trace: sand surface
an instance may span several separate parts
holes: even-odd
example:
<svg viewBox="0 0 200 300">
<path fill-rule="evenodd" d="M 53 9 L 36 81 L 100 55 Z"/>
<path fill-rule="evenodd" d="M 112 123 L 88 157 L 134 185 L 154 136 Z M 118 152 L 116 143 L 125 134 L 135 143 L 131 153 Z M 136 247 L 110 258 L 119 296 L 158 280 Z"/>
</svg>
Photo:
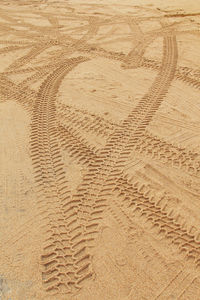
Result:
<svg viewBox="0 0 200 300">
<path fill-rule="evenodd" d="M 200 300 L 200 62 L 200 3 L 196 0 L 137 1 L 125 0 L 64 1 L 54 0 L 0 0 L 0 258 L 0 299 L 15 300 L 174 300 Z"/>
</svg>

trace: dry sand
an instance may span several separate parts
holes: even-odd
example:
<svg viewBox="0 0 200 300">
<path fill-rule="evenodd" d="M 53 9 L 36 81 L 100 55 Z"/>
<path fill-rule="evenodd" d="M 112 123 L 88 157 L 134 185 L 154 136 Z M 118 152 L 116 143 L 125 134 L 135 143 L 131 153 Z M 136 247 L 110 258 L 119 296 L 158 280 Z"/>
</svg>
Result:
<svg viewBox="0 0 200 300">
<path fill-rule="evenodd" d="M 200 96 L 200 3 L 196 0 L 151 1 L 143 0 L 48 1 L 30 0 L 1 0 L 0 5 L 0 183 L 0 299 L 21 300 L 41 299 L 70 300 L 200 300 Z"/>
</svg>

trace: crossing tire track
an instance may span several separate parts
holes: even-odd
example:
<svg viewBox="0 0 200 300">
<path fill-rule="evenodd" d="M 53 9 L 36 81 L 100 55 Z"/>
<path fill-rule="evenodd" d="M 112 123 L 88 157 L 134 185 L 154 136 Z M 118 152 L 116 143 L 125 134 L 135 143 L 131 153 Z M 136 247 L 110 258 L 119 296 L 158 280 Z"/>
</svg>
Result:
<svg viewBox="0 0 200 300">
<path fill-rule="evenodd" d="M 116 182 L 117 178 L 121 176 L 124 165 L 129 156 L 132 151 L 133 146 L 137 143 L 138 138 L 142 135 L 166 94 L 169 87 L 173 79 L 176 67 L 177 55 L 176 41 L 173 35 L 164 38 L 164 52 L 162 68 L 150 89 L 137 106 L 124 121 L 121 127 L 114 132 L 108 140 L 105 147 L 100 151 L 99 158 L 97 159 L 88 166 L 88 171 L 84 177 L 83 182 L 77 190 L 77 194 L 72 196 L 72 199 L 77 202 L 75 209 L 77 214 L 79 213 L 81 221 L 81 229 L 79 239 L 83 248 L 91 247 L 98 233 L 98 227 L 102 219 L 102 214 L 107 206 L 106 198 L 109 196 Z M 90 257 L 87 252 L 88 258 L 87 265 L 81 279 L 82 281 L 86 278 L 89 271 L 90 261 Z M 96 230 L 91 231 L 92 227 Z"/>
<path fill-rule="evenodd" d="M 0 78 L 0 83 L 3 87 L 1 93 L 6 99 L 13 99 L 32 111 L 30 146 L 35 178 L 39 195 L 38 204 L 42 220 L 45 224 L 44 229 L 45 238 L 41 260 L 42 264 L 42 280 L 46 291 L 55 294 L 62 293 L 66 294 L 75 292 L 82 287 L 84 281 L 93 277 L 91 249 L 95 244 L 95 240 L 99 232 L 99 228 L 104 217 L 103 213 L 107 208 L 125 230 L 134 221 L 129 212 L 137 211 L 154 225 L 159 227 L 160 232 L 190 258 L 196 266 L 200 267 L 199 244 L 193 235 L 184 230 L 183 226 L 179 224 L 145 193 L 122 177 L 127 163 L 132 156 L 138 153 L 159 161 L 167 165 L 181 169 L 193 175 L 199 175 L 200 169 L 198 154 L 187 151 L 147 133 L 146 129 L 162 103 L 174 78 L 178 79 L 196 88 L 200 88 L 199 81 L 181 72 L 177 67 L 177 45 L 175 36 L 174 25 L 166 31 L 162 28 L 149 35 L 143 37 L 139 27 L 132 19 L 128 19 L 128 23 L 132 31 L 137 31 L 138 46 L 126 55 L 121 52 L 107 51 L 94 43 L 88 44 L 89 40 L 95 36 L 102 25 L 119 25 L 127 22 L 123 17 L 115 16 L 110 20 L 73 14 L 69 19 L 87 21 L 88 25 L 70 30 L 72 35 L 81 34 L 83 29 L 89 30 L 78 40 L 63 33 L 64 25 L 59 26 L 67 15 L 62 14 L 63 20 L 57 19 L 56 14 L 37 13 L 46 17 L 53 26 L 36 26 L 23 21 L 21 25 L 27 30 L 19 30 L 14 28 L 18 21 L 8 16 L 7 20 L 12 23 L 1 27 L 3 33 L 11 33 L 16 36 L 32 40 L 32 44 L 25 42 L 3 42 L 7 47 L 0 49 L 0 54 L 23 48 L 31 47 L 30 52 L 17 60 L 9 66 Z M 60 85 L 66 74 L 79 64 L 97 57 L 102 57 L 118 61 L 130 68 L 140 67 L 154 69 L 158 74 L 150 88 L 123 122 L 116 124 L 99 116 L 77 108 L 56 103 L 56 96 Z M 65 174 L 65 168 L 62 158 L 62 150 L 66 150 L 72 158 L 86 167 L 82 182 L 78 187 L 76 191 L 72 196 Z M 155 61 L 144 58 L 145 47 L 158 35 L 163 35 L 163 56 L 161 64 Z M 51 46 L 58 46 L 62 49 L 50 53 L 53 63 L 45 66 L 25 69 L 24 66 Z M 106 146 L 98 150 L 90 144 L 88 140 L 81 137 L 81 131 L 85 133 L 92 133 L 106 140 Z M 3 75 L 22 73 L 37 71 L 17 85 Z M 42 78 L 45 78 L 37 93 L 26 87 Z M 74 55 L 74 50 L 86 56 L 63 60 L 66 55 Z M 117 198 L 108 202 L 113 195 Z"/>
<path fill-rule="evenodd" d="M 0 74 L 0 85 L 1 89 L 0 90 L 0 94 L 5 98 L 3 99 L 15 101 L 20 104 L 27 110 L 30 112 L 31 111 L 32 111 L 33 106 L 36 96 L 36 92 L 28 88 L 24 89 L 20 88 L 19 86 L 15 84 L 4 75 Z"/>
<path fill-rule="evenodd" d="M 200 158 L 198 153 L 192 152 L 174 145 L 163 140 L 155 136 L 145 133 L 144 136 L 139 139 L 135 146 L 133 150 L 133 157 L 135 153 L 140 153 L 143 157 L 143 155 L 151 157 L 152 160 L 155 160 L 178 169 L 182 169 L 187 173 L 191 175 L 200 176 Z"/>
<path fill-rule="evenodd" d="M 199 176 L 200 172 L 200 163 L 199 154 L 179 147 L 171 143 L 169 143 L 164 140 L 152 135 L 145 131 L 142 136 L 138 139 L 137 143 L 133 147 L 133 153 L 139 153 L 148 157 L 149 156 L 153 160 L 158 161 L 172 167 L 183 170 L 188 173 L 192 175 Z M 116 129 L 121 127 L 121 124 L 117 124 L 107 120 L 102 117 L 87 112 L 87 111 L 79 109 L 66 105 L 59 103 L 57 107 L 58 113 L 57 115 L 60 121 L 61 127 L 65 127 L 67 131 L 73 132 L 73 134 L 77 139 L 80 134 L 80 130 L 87 132 L 95 133 L 100 136 L 108 138 Z M 69 144 L 67 149 L 72 148 Z M 91 149 L 90 145 L 87 146 Z M 67 142 L 67 136 L 65 140 Z"/>
<path fill-rule="evenodd" d="M 90 113 L 86 110 L 79 109 L 71 106 L 62 104 L 63 103 L 58 103 L 57 108 L 57 115 L 60 122 L 64 126 L 70 126 L 74 128 L 74 130 L 78 130 L 80 129 L 84 131 L 85 132 L 90 132 L 103 137 L 109 136 L 117 127 L 121 126 L 105 119 L 104 118 L 92 113 Z"/>
<path fill-rule="evenodd" d="M 29 53 L 24 56 L 19 58 L 20 59 L 15 60 L 14 63 L 13 63 L 9 66 L 7 70 L 9 70 L 19 68 L 28 63 L 33 59 L 43 52 L 45 50 L 49 48 L 49 45 L 35 45 L 29 52 Z"/>
<path fill-rule="evenodd" d="M 196 78 L 193 78 L 189 76 L 182 71 L 182 68 L 177 68 L 175 75 L 175 79 L 181 80 L 182 81 L 186 84 L 193 87 L 193 88 L 200 89 L 200 80 Z M 141 66 L 143 67 L 152 69 L 158 71 L 160 68 L 160 63 L 154 60 L 151 60 L 144 57 L 142 63 L 141 61 Z"/>
<path fill-rule="evenodd" d="M 74 134 L 72 129 L 70 128 L 65 128 L 61 126 L 58 127 L 59 132 L 61 145 L 62 149 L 67 150 L 67 151 L 70 155 L 74 159 L 79 163 L 87 166 L 88 165 L 98 156 L 95 154 L 95 148 L 91 146 L 82 138 L 77 134 L 76 133 Z"/>
</svg>

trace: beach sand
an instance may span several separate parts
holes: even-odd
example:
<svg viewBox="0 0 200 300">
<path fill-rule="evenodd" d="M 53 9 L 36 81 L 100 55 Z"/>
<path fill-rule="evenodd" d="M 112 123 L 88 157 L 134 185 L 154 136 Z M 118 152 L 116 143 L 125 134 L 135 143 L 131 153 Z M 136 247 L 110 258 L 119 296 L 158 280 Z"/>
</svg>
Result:
<svg viewBox="0 0 200 300">
<path fill-rule="evenodd" d="M 0 299 L 21 300 L 173 300 L 200 300 L 200 92 L 200 4 L 195 0 L 139 1 L 124 0 L 64 1 L 2 0 L 0 4 L 0 221 Z"/>
</svg>

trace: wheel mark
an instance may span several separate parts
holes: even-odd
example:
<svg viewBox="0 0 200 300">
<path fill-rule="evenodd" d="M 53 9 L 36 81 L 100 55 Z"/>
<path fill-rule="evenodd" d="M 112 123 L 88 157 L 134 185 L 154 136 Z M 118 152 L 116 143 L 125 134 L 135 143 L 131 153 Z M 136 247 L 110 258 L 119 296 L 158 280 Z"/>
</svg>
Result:
<svg viewBox="0 0 200 300">
<path fill-rule="evenodd" d="M 158 234 L 163 233 L 165 237 L 171 240 L 175 244 L 179 246 L 180 252 L 184 252 L 186 257 L 192 259 L 195 265 L 198 267 L 200 266 L 200 243 L 196 241 L 195 237 L 187 232 L 179 223 L 174 221 L 172 217 L 168 216 L 168 215 L 162 208 L 159 204 L 154 202 L 152 198 L 147 195 L 149 194 L 142 191 L 135 185 L 130 184 L 126 179 L 122 178 L 118 180 L 117 185 L 115 189 L 120 197 L 120 198 L 125 199 L 124 198 L 128 199 L 125 204 L 124 200 L 120 200 L 121 205 L 124 205 L 128 208 L 132 208 L 133 220 L 134 218 L 134 211 L 139 211 L 141 216 L 145 217 L 145 219 L 151 221 L 152 225 L 158 226 Z"/>
<path fill-rule="evenodd" d="M 160 72 L 149 91 L 142 99 L 138 105 L 123 122 L 122 127 L 118 129 L 112 134 L 103 150 L 100 151 L 100 160 L 93 162 L 89 165 L 88 172 L 83 179 L 83 184 L 78 188 L 76 196 L 71 198 L 79 201 L 79 205 L 76 208 L 77 213 L 81 213 L 82 231 L 82 238 L 88 234 L 87 225 L 92 225 L 95 221 L 98 225 L 102 217 L 102 213 L 106 206 L 106 197 L 110 194 L 117 179 L 121 174 L 125 162 L 130 154 L 133 147 L 143 132 L 162 101 L 173 78 L 176 66 L 177 56 L 177 52 L 175 39 L 173 36 L 164 38 L 164 49 L 163 66 Z M 130 142 L 132 136 L 136 136 L 134 142 Z M 86 246 L 90 245 L 90 242 L 86 240 L 84 245 Z M 102 206 L 102 209 L 98 210 L 98 205 L 100 202 Z M 93 241 L 96 235 L 90 240 Z M 95 190 L 95 196 L 93 199 L 94 192 Z M 87 186 L 84 185 L 86 182 Z"/>
<path fill-rule="evenodd" d="M 78 286 L 79 276 L 74 276 L 75 271 L 74 266 L 72 254 L 77 252 L 71 248 L 65 250 L 65 239 L 69 246 L 71 241 L 67 242 L 70 237 L 68 229 L 65 225 L 65 219 L 71 216 L 65 213 L 65 205 L 69 205 L 70 195 L 69 190 L 66 184 L 65 173 L 63 170 L 63 165 L 57 139 L 58 135 L 56 126 L 55 103 L 57 90 L 62 80 L 67 73 L 80 63 L 89 60 L 86 58 L 80 57 L 70 59 L 48 76 L 41 86 L 35 103 L 31 127 L 32 131 L 31 136 L 31 153 L 35 170 L 35 178 L 42 193 L 39 205 L 42 212 L 48 222 L 46 232 L 46 249 L 49 249 L 46 254 L 42 256 L 42 262 L 44 266 L 43 277 L 43 281 L 46 289 L 56 292 L 61 286 L 65 286 L 66 290 L 70 291 L 70 281 L 73 286 Z M 65 279 L 58 274 L 62 274 L 60 265 L 59 252 L 56 247 L 58 240 L 62 246 L 62 252 L 66 254 L 62 258 L 64 261 L 64 266 L 68 266 L 68 261 L 65 257 L 68 252 L 71 257 L 71 277 L 66 274 Z M 54 256 L 54 267 L 49 266 L 49 259 Z M 50 274 L 52 274 L 54 281 L 50 281 Z M 72 221 L 76 216 L 72 214 Z M 58 234 L 54 233 L 56 227 Z"/>
</svg>

